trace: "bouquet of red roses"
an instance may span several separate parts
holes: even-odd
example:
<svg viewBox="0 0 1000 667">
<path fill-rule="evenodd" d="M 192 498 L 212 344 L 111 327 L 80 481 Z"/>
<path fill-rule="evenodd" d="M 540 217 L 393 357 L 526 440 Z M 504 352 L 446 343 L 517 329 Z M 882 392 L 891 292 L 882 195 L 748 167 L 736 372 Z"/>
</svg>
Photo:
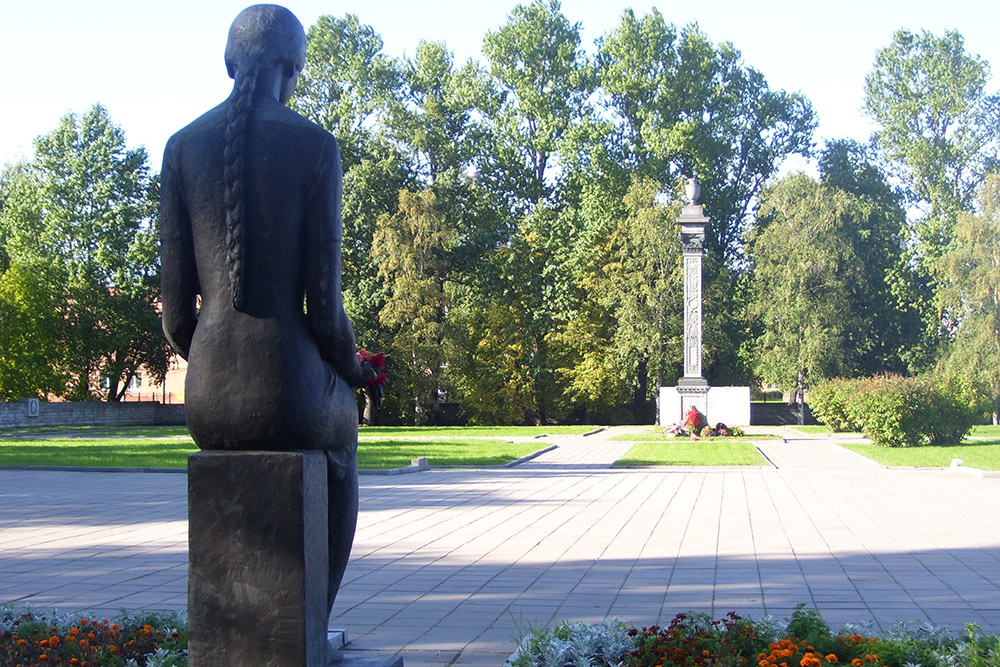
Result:
<svg viewBox="0 0 1000 667">
<path fill-rule="evenodd" d="M 385 363 L 385 356 L 382 352 L 372 353 L 362 348 L 356 352 L 358 362 L 366 379 L 366 385 L 365 389 L 369 392 L 376 407 L 380 406 L 384 392 L 383 385 L 388 378 L 384 371 Z"/>
</svg>

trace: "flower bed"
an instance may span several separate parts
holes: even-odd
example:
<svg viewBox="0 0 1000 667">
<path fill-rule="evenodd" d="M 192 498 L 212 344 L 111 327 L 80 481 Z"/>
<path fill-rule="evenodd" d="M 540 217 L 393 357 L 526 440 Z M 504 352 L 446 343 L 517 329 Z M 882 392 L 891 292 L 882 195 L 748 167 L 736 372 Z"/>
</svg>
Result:
<svg viewBox="0 0 1000 667">
<path fill-rule="evenodd" d="M 187 635 L 186 622 L 181 615 L 140 614 L 134 615 L 127 614 L 115 619 L 94 620 L 86 616 L 41 612 L 30 608 L 22 612 L 15 612 L 11 606 L 0 607 L 0 667 L 47 667 L 51 665 L 70 665 L 82 667 L 187 667 Z"/>
<path fill-rule="evenodd" d="M 821 667 L 846 664 L 855 667 L 995 667 L 1000 664 L 1000 637 L 981 633 L 971 624 L 962 638 L 955 638 L 946 630 L 928 625 L 900 624 L 885 636 L 876 636 L 867 628 L 848 626 L 835 634 L 815 610 L 805 610 L 801 605 L 788 621 L 780 622 L 769 618 L 753 621 L 731 613 L 716 621 L 703 614 L 678 614 L 667 628 L 656 627 L 631 628 L 615 620 L 590 626 L 579 623 L 563 623 L 548 631 L 536 631 L 523 638 L 517 651 L 505 664 L 511 667 L 692 667 L 698 666 Z"/>
</svg>

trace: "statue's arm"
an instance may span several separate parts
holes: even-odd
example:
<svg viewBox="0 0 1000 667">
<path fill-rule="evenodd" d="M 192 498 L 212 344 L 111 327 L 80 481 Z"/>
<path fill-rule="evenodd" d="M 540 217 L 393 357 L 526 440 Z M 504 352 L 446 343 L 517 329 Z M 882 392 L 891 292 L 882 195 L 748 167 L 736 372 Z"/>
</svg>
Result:
<svg viewBox="0 0 1000 667">
<path fill-rule="evenodd" d="M 190 220 L 183 200 L 182 191 L 172 158 L 173 148 L 168 144 L 161 173 L 161 197 L 160 220 L 162 326 L 168 342 L 184 359 L 188 358 L 197 320 L 197 296 L 200 290 L 194 256 L 193 240 Z"/>
<path fill-rule="evenodd" d="M 341 287 L 341 260 L 342 238 L 341 205 L 341 175 L 339 151 L 336 144 L 331 138 L 321 173 L 311 190 L 305 225 L 304 252 L 306 303 L 306 318 L 319 349 L 321 357 L 328 363 L 352 386 L 359 387 L 366 383 L 356 356 L 356 341 L 353 327 L 344 309 Z"/>
</svg>

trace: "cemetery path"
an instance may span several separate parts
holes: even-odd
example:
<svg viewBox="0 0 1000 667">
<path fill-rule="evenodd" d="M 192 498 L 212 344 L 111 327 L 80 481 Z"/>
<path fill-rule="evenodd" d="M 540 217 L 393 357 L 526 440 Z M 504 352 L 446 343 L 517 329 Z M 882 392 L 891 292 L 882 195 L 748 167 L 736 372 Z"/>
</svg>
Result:
<svg viewBox="0 0 1000 667">
<path fill-rule="evenodd" d="M 800 603 L 817 608 L 835 629 L 845 622 L 870 622 L 884 630 L 898 620 L 930 621 L 960 630 L 967 621 L 1000 633 L 1000 479 L 965 476 L 946 470 L 884 469 L 837 447 L 835 437 L 803 436 L 784 430 L 786 441 L 758 441 L 774 466 L 743 468 L 611 469 L 610 464 L 629 444 L 608 439 L 624 430 L 610 429 L 594 435 L 542 439 L 558 448 L 510 469 L 442 470 L 403 475 L 362 477 L 362 503 L 355 548 L 330 626 L 347 629 L 350 650 L 402 653 L 408 667 L 499 666 L 514 649 L 517 631 L 566 619 L 595 622 L 612 616 L 637 625 L 666 624 L 679 611 L 785 617 Z M 0 602 L 112 614 L 121 609 L 184 609 L 187 601 L 185 475 L 0 469 Z"/>
</svg>

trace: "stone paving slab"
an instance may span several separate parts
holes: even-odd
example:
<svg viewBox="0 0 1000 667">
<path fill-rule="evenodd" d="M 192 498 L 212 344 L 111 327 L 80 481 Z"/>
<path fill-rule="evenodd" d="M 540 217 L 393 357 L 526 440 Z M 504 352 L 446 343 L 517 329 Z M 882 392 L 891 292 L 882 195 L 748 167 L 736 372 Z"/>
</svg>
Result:
<svg viewBox="0 0 1000 667">
<path fill-rule="evenodd" d="M 566 619 L 597 622 L 611 615 L 638 625 L 665 624 L 679 611 L 788 616 L 800 602 L 818 608 L 831 625 L 870 621 L 885 628 L 900 620 L 928 620 L 960 630 L 966 622 L 977 622 L 987 631 L 1000 632 L 1000 479 L 967 477 L 944 470 L 887 470 L 837 446 L 833 440 L 786 431 L 787 441 L 758 441 L 773 466 L 742 469 L 615 470 L 608 468 L 630 445 L 606 439 L 621 431 L 613 429 L 593 436 L 556 439 L 559 448 L 512 469 L 430 471 L 398 477 L 362 477 L 362 508 L 355 547 L 330 627 L 347 628 L 350 649 L 403 655 L 408 666 L 500 665 L 513 649 L 516 632 Z M 178 610 L 185 608 L 186 532 L 185 475 L 0 470 L 0 602 L 116 613 L 120 608 Z"/>
</svg>

